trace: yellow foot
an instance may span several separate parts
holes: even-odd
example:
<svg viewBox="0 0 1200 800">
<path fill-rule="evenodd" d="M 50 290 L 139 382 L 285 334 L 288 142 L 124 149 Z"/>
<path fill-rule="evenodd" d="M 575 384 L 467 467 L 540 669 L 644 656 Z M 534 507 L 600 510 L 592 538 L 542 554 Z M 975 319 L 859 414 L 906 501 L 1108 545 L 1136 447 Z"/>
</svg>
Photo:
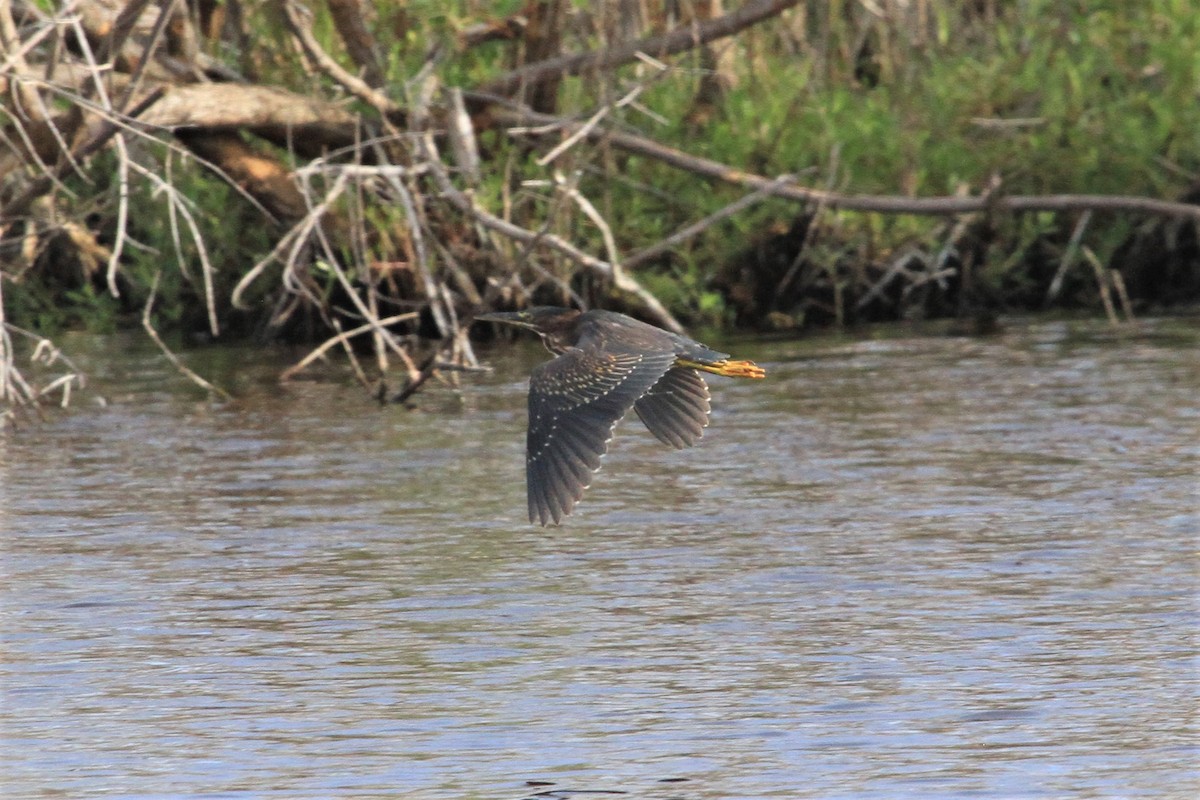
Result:
<svg viewBox="0 0 1200 800">
<path fill-rule="evenodd" d="M 730 377 L 741 377 L 759 379 L 765 378 L 765 370 L 757 366 L 754 362 L 742 360 L 734 361 L 728 360 L 711 363 L 701 363 L 680 358 L 676 363 L 681 366 L 689 367 L 715 374 Z"/>
</svg>

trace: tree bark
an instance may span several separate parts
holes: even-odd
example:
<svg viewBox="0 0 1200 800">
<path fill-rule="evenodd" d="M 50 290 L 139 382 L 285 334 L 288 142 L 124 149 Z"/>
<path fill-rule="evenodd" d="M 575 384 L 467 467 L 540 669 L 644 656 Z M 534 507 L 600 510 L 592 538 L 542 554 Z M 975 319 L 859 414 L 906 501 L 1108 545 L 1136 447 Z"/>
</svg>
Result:
<svg viewBox="0 0 1200 800">
<path fill-rule="evenodd" d="M 384 72 L 378 54 L 378 46 L 365 21 L 362 0 L 326 0 L 336 28 L 350 57 L 363 73 L 363 77 L 367 84 L 374 88 L 381 88 L 385 82 Z"/>
<path fill-rule="evenodd" d="M 561 55 L 562 32 L 567 2 L 563 0 L 537 0 L 528 6 L 528 22 L 524 35 L 524 60 L 528 65 L 551 60 Z M 544 113 L 556 113 L 559 86 L 561 82 L 561 75 L 549 72 L 542 80 L 532 81 L 525 86 L 526 95 L 525 102 L 532 108 Z"/>
</svg>

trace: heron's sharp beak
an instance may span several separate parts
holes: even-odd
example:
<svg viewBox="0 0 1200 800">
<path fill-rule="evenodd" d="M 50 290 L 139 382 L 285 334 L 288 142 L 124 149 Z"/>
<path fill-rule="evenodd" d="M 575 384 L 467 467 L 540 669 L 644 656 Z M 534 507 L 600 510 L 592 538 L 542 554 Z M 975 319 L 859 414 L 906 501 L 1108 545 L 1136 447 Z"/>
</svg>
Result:
<svg viewBox="0 0 1200 800">
<path fill-rule="evenodd" d="M 523 312 L 489 312 L 491 313 L 480 314 L 475 317 L 475 321 L 479 321 L 494 322 L 515 325 L 524 327 L 528 327 L 528 323 L 524 317 Z"/>
</svg>

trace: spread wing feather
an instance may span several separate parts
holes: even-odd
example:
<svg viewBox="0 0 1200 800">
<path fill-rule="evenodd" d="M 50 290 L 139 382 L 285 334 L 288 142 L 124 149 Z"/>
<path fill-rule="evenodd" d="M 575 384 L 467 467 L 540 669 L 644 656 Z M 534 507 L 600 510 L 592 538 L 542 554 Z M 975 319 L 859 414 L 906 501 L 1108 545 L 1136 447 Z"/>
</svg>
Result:
<svg viewBox="0 0 1200 800">
<path fill-rule="evenodd" d="M 707 424 L 710 410 L 710 396 L 706 383 L 697 370 L 683 367 L 673 367 L 643 396 L 636 401 L 634 407 L 639 417 L 646 426 L 660 441 L 679 449 L 692 446 L 700 439 Z"/>
<path fill-rule="evenodd" d="M 616 424 L 642 396 L 660 381 L 675 361 L 673 351 L 651 354 L 618 350 L 605 341 L 580 342 L 581 348 L 573 348 L 534 369 L 530 383 L 527 446 L 527 483 L 529 520 L 543 525 L 559 523 L 572 509 L 590 483 L 611 438 Z"/>
</svg>

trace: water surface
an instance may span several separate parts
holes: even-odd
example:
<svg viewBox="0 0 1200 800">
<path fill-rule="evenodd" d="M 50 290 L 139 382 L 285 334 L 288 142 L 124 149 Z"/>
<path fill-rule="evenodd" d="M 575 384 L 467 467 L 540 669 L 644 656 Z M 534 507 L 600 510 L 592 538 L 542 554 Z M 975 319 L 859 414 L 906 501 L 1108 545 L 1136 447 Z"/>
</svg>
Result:
<svg viewBox="0 0 1200 800">
<path fill-rule="evenodd" d="M 1200 447 L 1200 325 L 1149 319 L 1136 334 L 1113 334 L 1102 323 L 1016 322 L 997 338 L 889 337 L 725 345 L 769 368 L 767 382 L 712 380 L 714 421 L 698 448 L 673 452 L 628 419 L 590 492 L 563 528 L 531 528 L 523 516 L 524 385 L 529 368 L 547 355 L 533 344 L 485 352 L 495 372 L 422 394 L 416 410 L 377 407 L 355 386 L 334 379 L 275 385 L 282 363 L 251 351 L 202 351 L 189 356 L 239 397 L 214 406 L 136 339 L 83 342 L 94 388 L 72 410 L 0 437 L 3 639 L 0 794 L 13 797 L 519 798 L 554 790 L 619 790 L 646 797 L 1192 797 L 1197 795 L 1198 458 Z"/>
</svg>

